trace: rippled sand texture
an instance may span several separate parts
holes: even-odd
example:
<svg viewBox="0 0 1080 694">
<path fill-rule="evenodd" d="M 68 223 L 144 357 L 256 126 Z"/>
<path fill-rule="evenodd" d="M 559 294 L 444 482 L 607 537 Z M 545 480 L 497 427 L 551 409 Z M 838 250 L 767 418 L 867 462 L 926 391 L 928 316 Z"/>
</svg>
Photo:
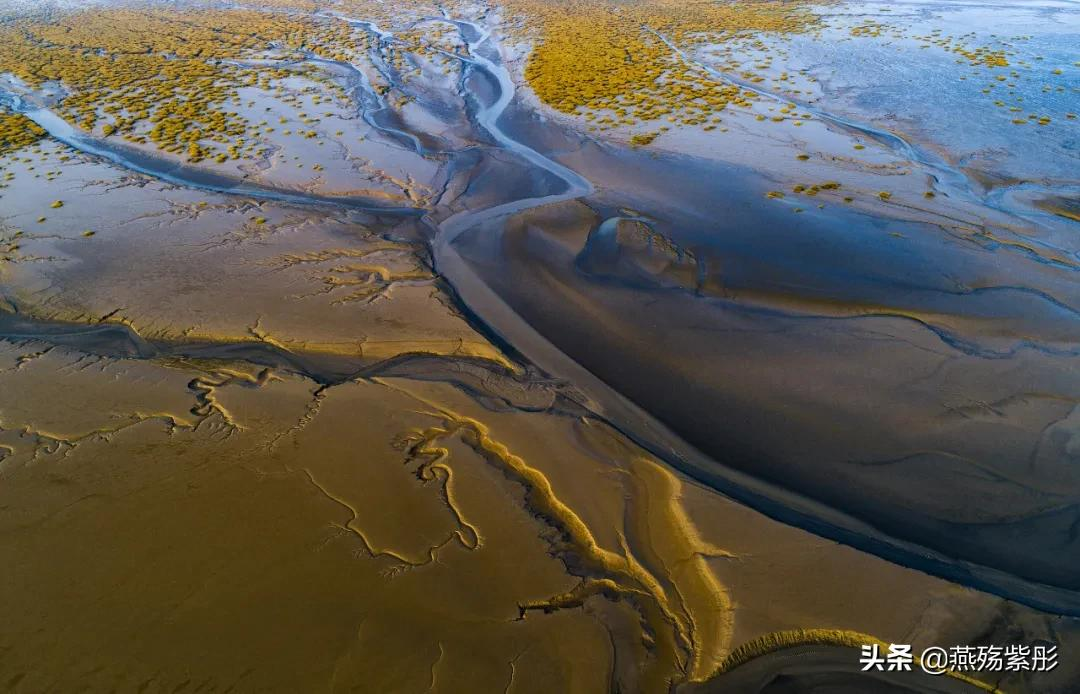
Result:
<svg viewBox="0 0 1080 694">
<path fill-rule="evenodd" d="M 827 93 L 796 101 L 789 80 L 716 63 L 716 52 L 748 50 L 753 41 L 813 42 L 847 26 L 807 3 L 690 6 L 676 2 L 407 2 L 264 0 L 254 3 L 0 3 L 0 564 L 0 688 L 17 692 L 980 692 L 1071 692 L 1080 678 L 1076 532 L 1076 246 L 1073 184 L 1053 178 L 995 193 L 929 145 L 831 108 Z M 859 672 L 859 647 L 891 641 L 915 645 L 1058 644 L 1062 663 L 1051 673 Z"/>
</svg>

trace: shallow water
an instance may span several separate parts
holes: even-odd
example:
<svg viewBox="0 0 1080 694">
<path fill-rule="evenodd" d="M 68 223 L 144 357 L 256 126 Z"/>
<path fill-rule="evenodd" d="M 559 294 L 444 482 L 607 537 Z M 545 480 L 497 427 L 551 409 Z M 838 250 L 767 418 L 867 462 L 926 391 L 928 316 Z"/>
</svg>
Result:
<svg viewBox="0 0 1080 694">
<path fill-rule="evenodd" d="M 819 37 L 792 37 L 787 43 L 788 55 L 773 69 L 805 70 L 821 82 L 818 106 L 904 131 L 927 143 L 955 163 L 1007 179 L 1038 181 L 1053 185 L 1075 184 L 1080 166 L 1080 120 L 1066 118 L 1069 113 L 1080 116 L 1080 69 L 1076 65 L 1080 40 L 1080 7 L 1075 2 L 1029 2 L 1011 3 L 928 2 L 857 3 L 819 8 L 830 25 Z M 972 66 L 961 56 L 919 39 L 937 31 L 939 37 L 962 37 L 963 45 L 1006 51 L 1009 67 Z M 898 36 L 888 33 L 883 37 L 850 36 L 850 28 L 870 19 L 901 31 Z M 1052 119 L 1047 125 L 1016 125 L 1012 121 L 1034 114 Z"/>
</svg>

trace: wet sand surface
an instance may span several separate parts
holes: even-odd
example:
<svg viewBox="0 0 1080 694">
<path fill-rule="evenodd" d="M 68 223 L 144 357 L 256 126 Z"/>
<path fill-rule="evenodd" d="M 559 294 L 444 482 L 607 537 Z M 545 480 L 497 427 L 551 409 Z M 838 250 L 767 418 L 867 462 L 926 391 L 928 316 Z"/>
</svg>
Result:
<svg viewBox="0 0 1080 694">
<path fill-rule="evenodd" d="M 238 108 L 262 139 L 219 165 L 165 151 L 69 123 L 58 90 L 3 76 L 0 104 L 43 128 L 42 140 L 0 149 L 0 552 L 0 686 L 12 691 L 715 692 L 1073 692 L 1080 675 L 1072 653 L 1080 642 L 1077 460 L 1077 251 L 1068 185 L 1041 185 L 997 197 L 923 144 L 819 109 L 798 140 L 752 130 L 764 101 L 728 117 L 740 145 L 702 149 L 677 126 L 653 147 L 633 146 L 541 104 L 522 78 L 522 44 L 502 6 L 410 4 L 394 16 L 376 3 L 259 3 L 260 10 L 338 33 L 286 54 L 287 39 L 229 59 L 281 71 L 275 84 L 239 87 Z M 1057 644 L 1061 662 L 1052 672 L 859 672 L 860 647 L 887 642 L 926 646 Z M 869 164 L 834 154 L 854 142 L 874 142 Z M 821 146 L 793 179 L 790 163 L 810 142 Z"/>
<path fill-rule="evenodd" d="M 661 207 L 666 193 L 686 201 L 696 191 L 694 182 L 720 177 L 750 181 L 748 172 L 696 172 L 678 159 L 649 186 L 659 200 L 638 189 L 632 197 L 604 193 L 590 206 L 578 202 L 532 210 L 507 221 L 496 250 L 481 233 L 460 242 L 481 273 L 525 320 L 577 361 L 717 460 L 771 479 L 864 519 L 890 535 L 1044 584 L 1074 590 L 1077 572 L 1066 557 L 1076 500 L 1069 456 L 1064 452 L 1077 393 L 1072 381 L 1076 323 L 1071 271 L 1021 254 L 962 243 L 929 224 L 890 222 L 860 214 L 804 214 L 795 223 L 739 190 L 730 202 L 701 186 L 701 197 L 677 211 Z M 693 232 L 707 224 L 725 231 L 707 239 Z M 881 393 L 889 393 L 888 409 L 876 404 Z M 629 307 L 648 306 L 646 321 Z M 559 311 L 550 310 L 549 296 L 560 297 Z M 633 217 L 619 212 L 635 204 Z"/>
</svg>

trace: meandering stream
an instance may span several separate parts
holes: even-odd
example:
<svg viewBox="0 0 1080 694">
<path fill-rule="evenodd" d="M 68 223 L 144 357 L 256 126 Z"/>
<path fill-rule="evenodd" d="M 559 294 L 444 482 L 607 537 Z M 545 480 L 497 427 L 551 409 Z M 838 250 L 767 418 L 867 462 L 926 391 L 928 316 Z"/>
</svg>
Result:
<svg viewBox="0 0 1080 694">
<path fill-rule="evenodd" d="M 514 137 L 501 123 L 516 98 L 516 85 L 490 29 L 468 20 L 437 18 L 456 27 L 469 55 L 453 55 L 466 66 L 458 86 L 479 139 L 487 141 L 533 171 L 558 181 L 561 189 L 475 209 L 466 208 L 440 220 L 427 209 L 377 206 L 366 200 L 314 195 L 241 181 L 82 135 L 52 110 L 12 92 L 0 92 L 0 102 L 28 116 L 55 139 L 87 155 L 100 158 L 122 168 L 176 185 L 224 194 L 272 200 L 286 204 L 342 206 L 383 215 L 419 216 L 434 230 L 431 246 L 435 269 L 450 284 L 466 311 L 494 335 L 552 376 L 565 380 L 578 394 L 580 402 L 662 459 L 709 485 L 777 519 L 912 567 L 1058 613 L 1080 614 L 1080 595 L 1064 588 L 1038 584 L 999 569 L 972 564 L 880 531 L 872 524 L 806 496 L 763 481 L 753 475 L 724 465 L 686 443 L 680 436 L 563 352 L 508 304 L 459 253 L 456 243 L 465 234 L 488 234 L 487 243 L 497 244 L 505 219 L 530 209 L 591 197 L 596 191 L 590 179 Z M 976 200 L 969 180 L 958 170 L 916 148 L 897 134 L 801 105 L 824 121 L 868 135 L 931 172 L 940 185 L 953 194 L 1007 211 L 1002 194 Z M 338 65 L 355 72 L 353 88 L 363 120 L 391 140 L 425 157 L 456 157 L 460 152 L 428 150 L 418 135 L 379 116 L 388 107 L 358 66 L 311 57 L 311 61 Z M 376 38 L 375 55 L 393 35 L 365 19 L 341 18 L 368 31 Z M 496 88 L 492 96 L 469 93 L 469 79 L 482 73 Z M 689 61 L 667 38 L 660 38 Z M 609 231 L 615 217 L 605 222 Z M 384 77 L 391 74 L 383 63 Z M 707 68 L 715 77 L 728 79 Z"/>
</svg>

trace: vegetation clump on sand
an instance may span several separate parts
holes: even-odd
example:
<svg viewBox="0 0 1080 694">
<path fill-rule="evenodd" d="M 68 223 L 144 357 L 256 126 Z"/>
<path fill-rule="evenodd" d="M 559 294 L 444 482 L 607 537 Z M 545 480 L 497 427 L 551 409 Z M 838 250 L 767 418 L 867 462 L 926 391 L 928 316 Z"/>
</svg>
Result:
<svg viewBox="0 0 1080 694">
<path fill-rule="evenodd" d="M 650 0 L 635 4 L 606 0 L 584 4 L 567 0 L 510 0 L 511 9 L 536 19 L 531 39 L 535 44 L 525 69 L 525 78 L 543 102 L 563 113 L 581 115 L 601 130 L 659 120 L 675 124 L 715 128 L 714 114 L 731 105 L 748 106 L 758 97 L 754 92 L 718 79 L 699 66 L 686 62 L 668 42 L 680 47 L 722 42 L 761 32 L 801 32 L 814 23 L 814 17 L 799 3 L 765 0 L 743 3 L 684 3 L 671 0 Z"/>
<path fill-rule="evenodd" d="M 851 27 L 848 32 L 853 38 L 868 39 L 883 38 L 902 49 L 909 48 L 914 41 L 920 49 L 935 48 L 955 56 L 955 64 L 970 66 L 971 73 L 958 76 L 961 81 L 973 78 L 989 80 L 980 93 L 994 96 L 993 106 L 1006 110 L 1002 113 L 1020 113 L 1026 110 L 1024 95 L 1017 90 L 1019 83 L 1026 80 L 1041 83 L 1043 93 L 1053 92 L 1064 95 L 1069 89 L 1068 84 L 1056 79 L 1066 75 L 1066 69 L 1058 66 L 1047 71 L 1038 64 L 1045 59 L 1041 56 L 1026 59 L 1017 44 L 1031 38 L 1027 36 L 1006 37 L 991 35 L 992 45 L 970 45 L 977 34 L 973 32 L 957 36 L 950 36 L 941 29 L 934 29 L 924 34 L 915 34 L 900 26 L 871 21 Z M 1012 124 L 1019 125 L 1036 124 L 1044 127 L 1053 121 L 1049 115 L 1031 113 L 1026 117 L 1016 116 L 1010 118 Z"/>
<path fill-rule="evenodd" d="M 45 135 L 45 131 L 38 125 L 21 114 L 16 114 L 0 110 L 0 156 L 10 151 L 32 145 Z"/>
<path fill-rule="evenodd" d="M 239 90 L 246 87 L 269 91 L 274 82 L 305 72 L 305 67 L 249 66 L 243 61 L 271 56 L 280 62 L 312 55 L 341 61 L 365 47 L 366 33 L 363 37 L 345 22 L 329 17 L 304 17 L 260 9 L 197 9 L 100 7 L 67 12 L 45 11 L 0 23 L 0 73 L 11 73 L 32 89 L 52 88 L 61 92 L 57 112 L 79 129 L 104 137 L 119 137 L 136 144 L 152 144 L 159 149 L 198 161 L 211 156 L 233 158 L 253 152 L 259 129 L 234 110 L 240 106 Z"/>
</svg>

